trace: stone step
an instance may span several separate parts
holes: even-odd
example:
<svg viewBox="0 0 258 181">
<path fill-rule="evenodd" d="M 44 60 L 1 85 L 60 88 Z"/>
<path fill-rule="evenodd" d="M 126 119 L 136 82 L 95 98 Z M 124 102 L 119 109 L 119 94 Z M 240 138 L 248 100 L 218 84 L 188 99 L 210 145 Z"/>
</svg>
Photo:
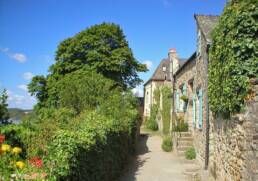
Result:
<svg viewBox="0 0 258 181">
<path fill-rule="evenodd" d="M 185 151 L 189 148 L 192 148 L 192 146 L 178 146 L 176 149 L 179 151 Z"/>
<path fill-rule="evenodd" d="M 180 146 L 193 146 L 193 142 L 191 141 L 183 141 L 181 140 L 177 142 L 177 145 Z"/>
<path fill-rule="evenodd" d="M 178 138 L 178 141 L 193 141 L 193 138 L 191 137 L 182 137 Z"/>
<path fill-rule="evenodd" d="M 179 150 L 177 150 L 177 156 L 182 157 L 186 156 L 185 155 L 185 151 Z"/>
<path fill-rule="evenodd" d="M 180 137 L 192 137 L 192 133 L 190 132 L 181 132 L 179 133 Z"/>
</svg>

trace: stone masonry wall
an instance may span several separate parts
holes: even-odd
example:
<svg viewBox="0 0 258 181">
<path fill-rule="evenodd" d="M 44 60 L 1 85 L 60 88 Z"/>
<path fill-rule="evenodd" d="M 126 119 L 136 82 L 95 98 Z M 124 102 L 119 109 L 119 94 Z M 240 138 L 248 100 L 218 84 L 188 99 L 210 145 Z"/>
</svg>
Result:
<svg viewBox="0 0 258 181">
<path fill-rule="evenodd" d="M 214 159 L 210 163 L 210 170 L 212 174 L 217 180 L 226 181 L 258 181 L 258 82 L 257 78 L 254 82 L 253 90 L 256 96 L 252 99 L 246 102 L 246 107 L 245 112 L 235 115 L 229 120 L 225 120 L 221 118 L 217 118 L 213 120 L 214 132 Z"/>
<path fill-rule="evenodd" d="M 208 98 L 207 100 L 207 95 L 208 89 L 207 91 L 208 78 L 207 74 L 208 70 L 208 60 L 207 47 L 207 43 L 203 33 L 201 32 L 200 42 L 201 49 L 199 55 L 197 52 L 196 65 L 196 73 L 194 79 L 194 88 L 195 94 L 196 94 L 198 90 L 202 90 L 203 97 L 202 116 L 202 127 L 200 128 L 196 128 L 193 130 L 194 146 L 196 150 L 197 154 L 197 159 L 199 162 L 202 168 L 204 168 L 205 162 L 205 157 L 206 137 L 206 130 L 207 110 L 207 104 Z M 197 32 L 199 31 L 199 27 L 197 23 Z M 197 35 L 198 37 L 198 32 Z"/>
</svg>

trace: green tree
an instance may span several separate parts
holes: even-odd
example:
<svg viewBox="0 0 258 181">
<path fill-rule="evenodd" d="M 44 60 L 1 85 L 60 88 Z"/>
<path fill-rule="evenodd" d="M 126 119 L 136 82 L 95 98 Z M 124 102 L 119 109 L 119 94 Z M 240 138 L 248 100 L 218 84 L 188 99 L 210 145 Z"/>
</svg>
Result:
<svg viewBox="0 0 258 181">
<path fill-rule="evenodd" d="M 34 77 L 33 77 L 31 82 L 29 83 L 28 88 L 28 89 L 32 96 L 35 96 L 37 98 L 39 106 L 38 104 L 38 106 L 42 107 L 45 103 L 48 97 L 47 88 L 47 81 L 45 77 L 43 76 L 36 76 Z"/>
<path fill-rule="evenodd" d="M 60 92 L 59 96 L 60 100 L 60 106 L 72 109 L 79 113 L 86 109 L 95 109 L 99 106 L 101 102 L 103 102 L 108 99 L 110 95 L 114 92 L 113 85 L 114 87 L 114 82 L 111 80 L 106 78 L 102 75 L 90 70 L 85 69 L 81 69 L 66 75 L 59 83 L 59 88 Z"/>
<path fill-rule="evenodd" d="M 258 76 L 258 33 L 258 0 L 231 0 L 227 4 L 216 28 L 213 33 L 213 43 L 210 49 L 209 78 L 209 84 L 208 88 L 209 92 L 209 101 L 212 111 L 216 114 L 220 114 L 228 118 L 233 113 L 239 112 L 243 108 L 244 100 L 250 89 L 249 79 Z"/>
<path fill-rule="evenodd" d="M 6 89 L 4 89 L 0 97 L 0 123 L 4 123 L 3 124 L 7 123 L 8 119 L 9 119 L 9 115 L 7 107 L 8 107 L 7 101 L 8 97 Z"/>
<path fill-rule="evenodd" d="M 50 74 L 46 77 L 42 76 L 38 76 L 34 77 L 28 87 L 31 95 L 35 95 L 38 100 L 38 107 L 51 107 L 55 108 L 60 107 L 60 86 L 59 82 L 67 75 L 78 70 L 83 70 L 94 71 L 102 75 L 108 79 L 113 80 L 114 84 L 113 88 L 121 88 L 120 91 L 135 87 L 137 85 L 142 81 L 139 77 L 137 73 L 142 72 L 147 70 L 146 66 L 140 63 L 135 59 L 121 28 L 117 25 L 112 23 L 101 23 L 103 24 L 93 26 L 87 29 L 82 31 L 76 35 L 61 42 L 58 47 L 55 58 L 56 62 L 49 69 Z"/>
<path fill-rule="evenodd" d="M 144 64 L 140 64 L 134 57 L 132 51 L 129 47 L 128 43 L 122 30 L 118 25 L 111 23 L 103 23 L 98 25 L 95 25 L 79 33 L 73 37 L 67 39 L 60 43 L 56 52 L 56 63 L 50 67 L 50 72 L 56 76 L 57 78 L 65 74 L 70 73 L 74 71 L 82 68 L 86 65 L 110 79 L 114 80 L 117 84 L 119 86 L 123 88 L 132 88 L 141 83 L 141 79 L 138 76 L 137 72 L 143 72 L 147 70 L 146 66 Z"/>
</svg>

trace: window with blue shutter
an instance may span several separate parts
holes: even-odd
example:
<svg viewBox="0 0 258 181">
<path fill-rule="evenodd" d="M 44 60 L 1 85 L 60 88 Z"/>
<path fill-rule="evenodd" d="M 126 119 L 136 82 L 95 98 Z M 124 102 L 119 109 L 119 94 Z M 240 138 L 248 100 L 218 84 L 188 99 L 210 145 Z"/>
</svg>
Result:
<svg viewBox="0 0 258 181">
<path fill-rule="evenodd" d="M 192 119 L 193 128 L 197 127 L 196 126 L 196 101 L 195 96 L 194 94 L 192 100 L 193 98 L 193 106 Z"/>
<path fill-rule="evenodd" d="M 198 113 L 199 111 L 199 117 L 198 115 L 199 119 L 198 121 L 199 127 L 200 128 L 202 128 L 203 122 L 203 98 L 202 91 L 201 88 L 198 92 L 198 97 L 199 105 L 199 109 Z"/>
<path fill-rule="evenodd" d="M 179 111 L 180 103 L 179 93 L 177 89 L 176 91 L 176 111 Z"/>
</svg>

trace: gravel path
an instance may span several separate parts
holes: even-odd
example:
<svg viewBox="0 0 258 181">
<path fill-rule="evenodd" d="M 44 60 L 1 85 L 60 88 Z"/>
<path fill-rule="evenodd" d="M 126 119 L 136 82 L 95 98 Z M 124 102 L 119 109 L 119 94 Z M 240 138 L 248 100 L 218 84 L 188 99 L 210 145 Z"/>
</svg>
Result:
<svg viewBox="0 0 258 181">
<path fill-rule="evenodd" d="M 147 134 L 141 134 L 139 141 L 136 147 L 137 156 L 129 163 L 128 167 L 125 172 L 119 180 L 120 181 L 188 181 L 187 177 L 183 173 L 186 167 L 178 157 L 173 153 L 167 153 L 161 150 L 162 138 L 159 136 L 154 136 Z"/>
</svg>

